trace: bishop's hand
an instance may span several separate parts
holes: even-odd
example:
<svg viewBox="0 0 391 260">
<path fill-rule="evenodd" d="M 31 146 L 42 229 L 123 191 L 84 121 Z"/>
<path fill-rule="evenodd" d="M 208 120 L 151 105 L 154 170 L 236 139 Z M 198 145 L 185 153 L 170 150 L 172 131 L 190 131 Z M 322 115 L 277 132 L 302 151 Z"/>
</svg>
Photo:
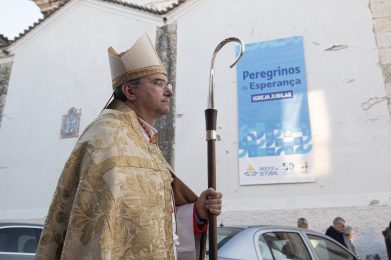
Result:
<svg viewBox="0 0 391 260">
<path fill-rule="evenodd" d="M 212 188 L 208 188 L 208 189 L 203 191 L 199 197 L 196 203 L 196 212 L 199 218 L 203 220 L 207 220 L 208 218 L 208 212 L 209 212 L 214 215 L 218 215 L 221 213 L 222 203 L 222 193 L 216 191 Z"/>
</svg>

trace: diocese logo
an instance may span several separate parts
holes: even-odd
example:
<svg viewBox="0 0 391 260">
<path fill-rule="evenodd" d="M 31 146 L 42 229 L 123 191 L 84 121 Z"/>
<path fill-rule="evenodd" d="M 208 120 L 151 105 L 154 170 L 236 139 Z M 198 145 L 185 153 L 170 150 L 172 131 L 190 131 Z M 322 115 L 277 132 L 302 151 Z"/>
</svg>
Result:
<svg viewBox="0 0 391 260">
<path fill-rule="evenodd" d="M 246 170 L 248 171 L 246 172 L 244 172 L 243 175 L 248 176 L 257 176 L 258 174 L 258 173 L 252 165 L 249 165 Z"/>
</svg>

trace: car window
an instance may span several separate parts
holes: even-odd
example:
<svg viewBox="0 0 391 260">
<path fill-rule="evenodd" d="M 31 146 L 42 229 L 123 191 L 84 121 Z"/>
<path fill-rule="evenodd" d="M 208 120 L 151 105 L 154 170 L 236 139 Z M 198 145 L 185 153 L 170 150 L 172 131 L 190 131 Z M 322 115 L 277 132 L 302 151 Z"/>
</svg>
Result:
<svg viewBox="0 0 391 260">
<path fill-rule="evenodd" d="M 226 227 L 218 227 L 217 230 L 217 249 L 221 248 L 222 246 L 243 229 L 244 228 Z M 206 247 L 206 253 L 208 256 L 209 252 L 209 243 L 207 240 Z"/>
<path fill-rule="evenodd" d="M 41 228 L 10 227 L 8 228 L 0 228 L 0 252 L 28 253 L 35 253 L 40 236 L 41 232 Z"/>
<path fill-rule="evenodd" d="M 356 259 L 353 255 L 341 246 L 334 242 L 323 237 L 307 234 L 308 237 L 313 247 L 318 255 L 320 260 L 351 260 Z"/>
<path fill-rule="evenodd" d="M 312 260 L 306 246 L 298 233 L 290 232 L 267 232 L 269 233 L 262 234 L 259 238 L 259 245 L 263 260 L 278 260 L 289 259 L 308 260 Z"/>
</svg>

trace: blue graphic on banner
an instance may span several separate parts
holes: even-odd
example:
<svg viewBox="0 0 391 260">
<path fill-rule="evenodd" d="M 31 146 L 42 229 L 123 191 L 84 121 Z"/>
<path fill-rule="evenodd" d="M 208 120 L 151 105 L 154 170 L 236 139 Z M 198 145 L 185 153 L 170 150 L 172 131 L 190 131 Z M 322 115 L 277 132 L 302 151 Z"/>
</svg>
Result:
<svg viewBox="0 0 391 260">
<path fill-rule="evenodd" d="M 250 44 L 246 44 L 246 51 L 237 66 L 239 137 L 239 158 L 248 157 L 255 157 L 276 156 L 308 153 L 312 150 L 310 123 L 307 99 L 307 85 L 302 37 L 299 36 Z"/>
</svg>

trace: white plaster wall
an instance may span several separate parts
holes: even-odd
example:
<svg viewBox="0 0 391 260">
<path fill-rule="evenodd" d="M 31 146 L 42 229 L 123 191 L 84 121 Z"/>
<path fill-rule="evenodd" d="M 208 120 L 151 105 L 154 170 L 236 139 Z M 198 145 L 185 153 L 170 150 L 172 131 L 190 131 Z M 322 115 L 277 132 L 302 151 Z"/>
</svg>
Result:
<svg viewBox="0 0 391 260">
<path fill-rule="evenodd" d="M 112 92 L 107 50 L 110 45 L 119 52 L 126 50 L 142 33 L 147 32 L 154 42 L 157 25 L 162 18 L 144 14 L 122 6 L 87 0 L 88 1 L 73 1 L 65 6 L 41 25 L 19 40 L 11 50 L 15 55 L 0 135 L 0 219 L 41 218 L 46 215 L 58 178 L 67 159 L 77 140 L 76 138 L 60 139 L 60 132 L 62 116 L 72 107 L 82 110 L 80 132 L 99 114 Z"/>
<path fill-rule="evenodd" d="M 373 29 L 372 18 L 367 0 L 327 1 L 318 0 L 306 1 L 297 0 L 287 1 L 282 0 L 266 1 L 209 0 L 200 2 L 178 19 L 178 43 L 176 101 L 176 128 L 175 167 L 177 174 L 199 192 L 207 186 L 205 127 L 203 111 L 206 107 L 209 82 L 209 69 L 212 53 L 219 42 L 230 36 L 240 37 L 245 43 L 249 43 L 294 36 L 303 36 L 308 85 L 310 115 L 313 138 L 313 152 L 314 170 L 317 180 L 313 183 L 239 186 L 237 147 L 237 121 L 236 70 L 228 67 L 235 58 L 234 47 L 226 45 L 216 58 L 216 107 L 219 111 L 218 120 L 218 133 L 222 139 L 217 144 L 217 188 L 224 193 L 223 214 L 219 221 L 228 224 L 281 224 L 294 225 L 297 218 L 303 216 L 310 218 L 317 230 L 324 231 L 336 216 L 343 216 L 358 229 L 357 245 L 362 254 L 379 253 L 385 255 L 384 244 L 379 230 L 385 228 L 390 220 L 391 193 L 390 188 L 391 179 L 389 163 L 391 156 L 391 130 L 390 115 L 385 102 L 379 103 L 364 111 L 363 104 L 371 98 L 385 96 L 385 91 Z M 347 47 L 336 51 L 325 51 L 334 45 L 341 45 Z M 374 206 L 381 206 L 383 210 L 375 210 Z"/>
<path fill-rule="evenodd" d="M 180 18 L 178 24 L 178 52 L 176 106 L 178 117 L 176 121 L 176 145 L 175 164 L 177 173 L 188 181 L 194 180 L 194 176 L 200 176 L 205 181 L 196 181 L 195 186 L 200 190 L 206 185 L 206 148 L 203 111 L 206 107 L 209 78 L 209 69 L 212 52 L 220 41 L 231 35 L 237 36 L 247 43 L 299 35 L 304 36 L 304 43 L 314 150 L 314 170 L 318 180 L 314 183 L 243 186 L 238 185 L 236 77 L 234 69 L 228 67 L 235 58 L 233 47 L 226 46 L 218 55 L 216 69 L 216 104 L 219 111 L 218 124 L 218 133 L 222 140 L 217 143 L 218 185 L 225 194 L 228 208 L 230 199 L 238 200 L 234 208 L 241 207 L 242 200 L 270 201 L 270 196 L 275 200 L 268 207 L 281 208 L 303 206 L 302 202 L 286 203 L 287 198 L 307 197 L 305 205 L 312 207 L 355 204 L 366 205 L 374 198 L 389 203 L 391 194 L 389 189 L 390 171 L 387 163 L 391 157 L 391 131 L 390 116 L 385 102 L 377 104 L 366 111 L 361 107 L 362 103 L 375 96 L 384 96 L 384 87 L 372 25 L 371 14 L 366 0 L 332 1 L 226 1 L 211 0 L 203 1 L 190 12 Z M 346 45 L 347 48 L 336 51 L 324 51 L 334 45 Z M 340 200 L 341 196 L 346 199 L 346 203 Z"/>
</svg>

